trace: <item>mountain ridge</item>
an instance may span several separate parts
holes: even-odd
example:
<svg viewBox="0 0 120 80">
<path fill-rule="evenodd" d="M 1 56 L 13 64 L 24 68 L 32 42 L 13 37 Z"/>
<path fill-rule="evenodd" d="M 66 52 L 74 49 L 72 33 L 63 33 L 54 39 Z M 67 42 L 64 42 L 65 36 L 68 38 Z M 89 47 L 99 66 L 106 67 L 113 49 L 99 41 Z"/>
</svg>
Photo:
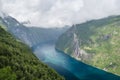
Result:
<svg viewBox="0 0 120 80">
<path fill-rule="evenodd" d="M 120 25 L 120 17 L 119 15 L 117 16 L 113 16 L 101 19 L 89 21 L 85 23 L 81 24 L 78 24 L 74 25 L 68 30 L 60 36 L 56 44 L 56 49 L 57 49 L 64 52 L 69 55 L 83 62 L 96 67 L 118 75 L 120 75 L 120 70 L 119 56 L 120 58 L 119 51 L 120 53 L 119 48 L 120 48 L 119 43 Z M 78 45 L 80 46 L 79 48 L 85 52 L 86 54 L 87 52 L 87 56 L 83 55 L 82 56 L 83 60 L 80 59 L 80 56 L 78 56 L 78 58 L 73 56 L 74 52 L 73 41 L 74 37 L 74 33 L 76 34 L 78 39 L 79 43 Z"/>
<path fill-rule="evenodd" d="M 31 47 L 41 43 L 51 41 L 55 42 L 57 39 L 59 35 L 60 35 L 68 29 L 68 27 L 62 28 L 45 28 L 31 27 L 27 27 L 19 22 L 14 18 L 10 16 L 8 16 L 4 18 L 0 18 L 0 24 L 5 25 L 7 30 L 11 33 L 17 38 L 21 40 L 23 42 Z"/>
</svg>

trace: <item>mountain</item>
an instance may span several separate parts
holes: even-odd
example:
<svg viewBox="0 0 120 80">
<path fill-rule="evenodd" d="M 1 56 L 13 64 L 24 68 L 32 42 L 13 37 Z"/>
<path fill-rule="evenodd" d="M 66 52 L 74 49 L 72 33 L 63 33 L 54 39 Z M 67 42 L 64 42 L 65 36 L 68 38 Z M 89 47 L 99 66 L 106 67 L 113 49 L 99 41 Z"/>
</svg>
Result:
<svg viewBox="0 0 120 80">
<path fill-rule="evenodd" d="M 27 36 L 29 35 L 27 34 L 28 32 L 27 28 L 23 25 L 21 24 L 16 20 L 10 16 L 6 16 L 4 17 L 0 17 L 0 24 L 6 27 L 3 27 L 7 30 L 17 38 L 21 40 L 22 42 L 26 42 L 26 44 L 31 45 L 31 43 L 28 39 Z M 20 34 L 22 35 L 19 35 Z M 19 37 L 18 38 L 18 36 L 19 36 Z"/>
<path fill-rule="evenodd" d="M 66 28 L 42 28 L 32 27 L 27 28 L 29 29 L 29 34 L 31 34 L 30 37 L 29 37 L 32 43 L 32 48 L 36 48 L 34 47 L 37 46 L 42 43 L 42 44 L 45 43 L 50 43 L 48 42 L 52 43 L 50 42 L 55 43 L 56 42 L 59 36 L 67 30 L 67 26 Z"/>
<path fill-rule="evenodd" d="M 0 80 L 65 80 L 52 69 L 46 65 L 39 61 L 29 48 L 29 47 L 17 40 L 9 33 L 7 32 L 2 28 L 1 29 L 1 24 L 0 27 Z"/>
<path fill-rule="evenodd" d="M 46 28 L 32 27 L 27 27 L 22 24 L 19 22 L 14 18 L 10 16 L 6 16 L 4 17 L 0 17 L 0 24 L 3 24 L 1 25 L 6 26 L 5 29 L 6 29 L 17 38 L 21 40 L 21 41 L 25 43 L 31 47 L 33 47 L 42 43 L 50 42 L 51 41 L 55 43 L 58 37 L 59 36 L 68 29 L 68 27 L 62 28 Z"/>
<path fill-rule="evenodd" d="M 60 36 L 56 44 L 56 49 L 60 51 L 62 51 L 78 60 L 79 60 L 85 63 L 96 67 L 104 70 L 115 74 L 120 75 L 120 16 L 110 16 L 108 17 L 103 19 L 87 21 L 87 22 L 80 24 L 73 25 L 72 27 Z"/>
</svg>

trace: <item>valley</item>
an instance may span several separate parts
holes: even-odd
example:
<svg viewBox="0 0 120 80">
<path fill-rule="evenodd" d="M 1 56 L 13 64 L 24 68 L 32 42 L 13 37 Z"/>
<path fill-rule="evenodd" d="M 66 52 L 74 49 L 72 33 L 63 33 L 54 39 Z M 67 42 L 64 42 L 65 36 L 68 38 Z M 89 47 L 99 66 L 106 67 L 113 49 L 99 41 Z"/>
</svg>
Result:
<svg viewBox="0 0 120 80">
<path fill-rule="evenodd" d="M 0 0 L 0 80 L 120 80 L 120 0 Z"/>
<path fill-rule="evenodd" d="M 57 40 L 59 41 L 58 37 L 65 32 L 68 28 L 58 29 L 46 29 L 29 27 L 31 28 L 26 27 L 18 22 L 14 18 L 9 17 L 4 19 L 7 21 L 7 23 L 6 24 L 3 18 L 1 22 L 2 25 L 6 25 L 7 26 L 2 27 L 12 33 L 18 40 L 19 41 L 21 41 L 28 45 L 32 50 L 39 60 L 56 70 L 60 75 L 64 76 L 66 80 L 74 80 L 90 80 L 88 79 L 97 80 L 107 80 L 120 79 L 120 77 L 118 76 L 107 72 L 91 66 L 83 63 L 83 62 L 78 61 L 68 55 L 67 55 L 63 52 L 59 52 L 63 50 L 59 50 L 56 46 L 56 42 Z M 73 35 L 74 41 L 73 39 L 74 43 L 73 43 L 76 48 L 75 49 L 76 54 L 74 54 L 75 58 L 77 56 L 79 60 L 79 58 L 80 54 L 81 56 L 83 55 L 79 53 L 81 52 L 85 52 L 81 50 L 83 49 L 81 47 L 80 49 L 78 48 L 82 45 L 79 46 L 79 39 L 77 35 L 78 34 L 74 32 L 74 37 Z M 85 59 L 84 58 L 84 57 L 80 59 L 81 60 Z M 16 24 L 19 24 L 19 26 L 17 25 L 16 27 Z M 11 23 L 10 21 L 12 21 L 12 24 L 10 24 Z M 14 21 L 14 25 L 13 23 Z M 107 77 L 104 77 L 105 76 Z"/>
<path fill-rule="evenodd" d="M 66 80 L 119 80 L 120 78 L 119 76 L 112 74 L 96 68 L 89 65 L 85 64 L 82 62 L 76 60 L 68 55 L 67 55 L 64 53 L 57 50 L 55 50 L 55 44 L 48 43 L 44 43 L 44 44 L 37 46 L 37 47 L 34 52 L 37 57 L 43 62 L 46 64 L 47 64 L 57 71 L 60 74 L 65 77 Z M 70 74 L 71 73 L 73 74 Z"/>
</svg>

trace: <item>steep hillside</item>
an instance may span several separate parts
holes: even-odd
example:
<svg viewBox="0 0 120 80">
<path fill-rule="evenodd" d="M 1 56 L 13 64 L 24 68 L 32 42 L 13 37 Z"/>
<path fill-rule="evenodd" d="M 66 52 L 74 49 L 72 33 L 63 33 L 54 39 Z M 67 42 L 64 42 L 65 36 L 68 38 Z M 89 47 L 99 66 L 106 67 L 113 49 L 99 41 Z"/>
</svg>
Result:
<svg viewBox="0 0 120 80">
<path fill-rule="evenodd" d="M 25 45 L 19 41 L 15 41 L 17 40 L 13 38 L 15 37 L 10 36 L 12 35 L 10 34 L 3 29 L 4 28 L 6 27 L 1 28 L 1 25 L 0 28 L 0 80 L 65 80 L 53 70 L 46 65 L 39 61 L 34 55 L 28 47 L 28 46 Z"/>
<path fill-rule="evenodd" d="M 57 40 L 58 36 L 59 36 L 68 29 L 67 27 L 63 28 L 41 28 L 37 27 L 39 28 L 35 27 L 27 27 L 17 21 L 17 20 L 10 16 L 3 16 L 5 17 L 0 17 L 0 23 L 6 26 L 5 30 L 6 29 L 11 33 L 17 38 L 21 40 L 21 41 L 25 43 L 31 47 L 33 47 L 41 43 L 49 42 L 50 41 L 55 42 Z"/>
<path fill-rule="evenodd" d="M 56 45 L 56 49 L 63 51 L 67 54 L 83 62 L 99 68 L 115 74 L 120 75 L 120 16 L 110 16 L 112 17 L 108 17 L 103 19 L 89 21 L 82 24 L 73 25 L 72 28 L 71 28 L 61 36 L 60 37 L 57 42 Z"/>
<path fill-rule="evenodd" d="M 52 42 L 55 43 L 60 35 L 65 32 L 67 28 L 41 28 L 37 27 L 39 28 L 35 27 L 30 27 L 28 28 L 29 32 L 28 35 L 29 33 L 29 39 L 30 39 L 32 43 L 32 47 L 33 47 L 42 43 Z"/>
</svg>

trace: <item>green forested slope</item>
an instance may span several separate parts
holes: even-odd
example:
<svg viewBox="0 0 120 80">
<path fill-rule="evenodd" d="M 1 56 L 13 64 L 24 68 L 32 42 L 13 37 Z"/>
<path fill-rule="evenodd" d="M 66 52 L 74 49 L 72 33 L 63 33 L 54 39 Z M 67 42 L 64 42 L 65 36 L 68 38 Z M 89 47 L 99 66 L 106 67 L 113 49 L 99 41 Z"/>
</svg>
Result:
<svg viewBox="0 0 120 80">
<path fill-rule="evenodd" d="M 57 43 L 56 45 L 56 49 L 63 51 L 69 55 L 73 56 L 72 55 L 74 54 L 73 47 L 73 33 L 75 33 L 76 34 L 79 41 L 79 43 L 80 49 L 84 50 L 87 54 L 87 58 L 86 59 L 85 55 L 81 61 L 83 62 L 107 71 L 116 74 L 120 75 L 120 16 L 111 16 L 113 17 L 104 18 L 104 19 L 88 21 L 88 22 L 82 24 L 78 24 L 74 26 L 71 28 L 59 38 Z"/>
<path fill-rule="evenodd" d="M 13 38 L 11 35 L 2 28 L 0 26 L 0 80 L 65 80 L 53 70 L 46 65 L 40 62 L 34 55 L 28 47 L 29 46 L 27 46 Z"/>
</svg>

